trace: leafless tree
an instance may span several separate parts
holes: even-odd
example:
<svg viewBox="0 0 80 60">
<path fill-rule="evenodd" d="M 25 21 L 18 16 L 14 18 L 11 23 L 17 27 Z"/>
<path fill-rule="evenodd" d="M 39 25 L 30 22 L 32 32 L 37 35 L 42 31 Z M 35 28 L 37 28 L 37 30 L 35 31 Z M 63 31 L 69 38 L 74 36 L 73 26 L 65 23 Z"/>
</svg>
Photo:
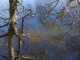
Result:
<svg viewBox="0 0 80 60">
<path fill-rule="evenodd" d="M 48 37 L 49 35 L 49 40 L 51 40 L 50 44 L 54 45 L 52 46 L 57 46 L 61 49 L 65 48 L 66 46 L 67 50 L 65 53 L 69 51 L 68 48 L 69 50 L 69 46 L 71 46 L 71 45 L 72 42 L 73 44 L 79 35 L 80 37 L 80 32 L 79 34 L 75 34 L 73 35 L 69 32 L 72 32 L 72 34 L 75 30 L 76 29 L 72 26 L 74 25 L 78 27 L 80 27 L 79 20 L 80 22 L 80 18 L 79 16 L 78 18 L 74 16 L 76 15 L 80 16 L 78 13 L 79 13 L 79 10 L 77 10 L 80 6 L 78 5 L 74 6 L 71 6 L 72 2 L 74 2 L 74 0 L 69 0 L 65 1 L 67 2 L 59 11 L 57 10 L 56 9 L 61 0 L 52 0 L 54 1 L 50 0 L 49 1 L 45 0 L 43 1 L 44 3 L 43 5 L 42 2 L 39 2 L 43 0 L 36 0 L 36 14 L 33 14 L 32 10 L 31 8 L 27 9 L 26 9 L 22 3 L 23 1 L 21 0 L 21 2 L 17 0 L 9 0 L 9 4 L 10 8 L 5 10 L 2 10 L 2 12 L 0 14 L 3 12 L 7 11 L 8 9 L 9 11 L 10 15 L 9 19 L 7 16 L 7 18 L 0 16 L 0 19 L 4 20 L 8 20 L 9 21 L 5 24 L 1 26 L 0 27 L 1 28 L 6 27 L 4 26 L 8 26 L 8 32 L 0 36 L 0 38 L 7 37 L 8 37 L 8 43 L 10 58 L 8 58 L 0 54 L 0 56 L 1 56 L 9 60 L 9 59 L 11 60 L 15 60 L 19 59 L 19 60 L 24 58 L 25 59 L 29 59 L 29 60 L 34 58 L 35 59 L 37 57 L 39 57 L 39 59 L 44 60 L 44 58 L 42 57 L 46 56 L 47 58 L 47 60 L 49 60 L 48 56 L 46 55 L 52 52 L 48 51 L 46 51 L 44 46 L 43 49 L 36 46 L 39 44 L 39 40 L 42 39 L 42 35 L 43 36 L 39 31 L 25 32 L 25 28 L 24 25 L 25 19 L 29 17 L 38 16 L 39 20 L 39 21 L 42 25 L 45 29 L 46 27 L 47 32 L 49 32 L 48 35 L 49 33 Z M 31 52 L 31 48 L 34 47 L 36 47 L 37 49 L 35 50 L 39 52 L 29 54 L 28 56 L 28 54 L 22 55 L 20 55 L 21 47 L 24 48 L 22 49 L 28 52 Z M 27 40 L 28 41 L 27 44 L 24 42 L 23 42 L 24 38 L 23 40 L 24 36 L 25 38 L 26 39 L 29 38 L 33 41 L 35 42 L 30 45 L 32 46 L 27 47 L 27 45 L 29 42 L 28 40 L 30 39 Z M 71 41 L 70 39 L 66 38 L 66 44 L 63 43 L 62 39 L 63 39 L 65 35 L 71 36 L 72 40 Z M 15 52 L 14 45 L 14 40 L 16 36 L 16 41 L 18 38 L 17 44 L 18 42 L 17 46 L 18 45 L 16 50 Z M 21 24 L 20 29 L 21 29 L 20 31 L 17 27 L 18 21 L 19 18 L 21 20 Z M 24 13 L 22 12 L 27 12 L 24 14 L 25 15 L 20 18 L 17 16 L 21 13 Z M 23 47 L 21 46 L 23 46 L 22 43 L 28 48 L 27 50 Z M 59 24 L 55 23 L 58 21 L 59 18 L 61 23 Z M 66 21 L 68 22 L 69 23 L 64 23 L 64 19 L 66 22 L 65 18 L 66 19 L 68 19 L 68 20 Z M 61 54 L 65 54 L 62 51 L 64 50 L 58 52 Z M 18 10 L 18 7 L 20 6 L 21 11 Z M 74 20 L 71 20 L 67 18 L 69 18 L 70 16 L 70 19 L 72 15 L 72 19 Z M 78 4 L 79 4 L 79 0 L 77 0 Z M 65 28 L 68 28 L 68 30 L 65 30 Z M 68 42 L 70 41 L 71 42 L 69 45 Z M 42 44 L 45 46 L 45 43 Z M 69 15 L 70 12 L 71 15 Z M 32 35 L 30 34 L 31 32 L 32 34 Z M 25 37 L 27 36 L 28 34 L 28 37 Z M 71 47 L 72 49 L 73 47 L 73 46 Z M 45 40 L 44 38 L 43 40 Z M 46 38 L 47 40 L 47 37 Z"/>
</svg>

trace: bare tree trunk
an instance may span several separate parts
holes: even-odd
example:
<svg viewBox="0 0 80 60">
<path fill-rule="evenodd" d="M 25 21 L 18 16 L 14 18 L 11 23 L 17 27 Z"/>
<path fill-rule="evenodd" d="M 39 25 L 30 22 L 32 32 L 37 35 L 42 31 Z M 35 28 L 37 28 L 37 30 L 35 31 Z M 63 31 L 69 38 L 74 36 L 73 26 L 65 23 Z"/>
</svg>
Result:
<svg viewBox="0 0 80 60">
<path fill-rule="evenodd" d="M 20 57 L 20 50 L 21 50 L 23 37 L 20 38 L 19 36 L 18 41 L 18 45 L 17 56 Z M 24 19 L 22 19 L 22 30 L 21 32 L 23 35 L 24 31 Z"/>
<path fill-rule="evenodd" d="M 14 36 L 11 36 L 10 35 L 8 44 L 9 48 L 10 56 L 11 56 L 11 60 L 14 60 L 15 57 L 13 44 Z"/>
<path fill-rule="evenodd" d="M 9 44 L 8 42 L 10 57 L 11 55 L 11 60 L 14 60 L 15 58 L 14 49 L 13 44 L 14 40 L 14 36 L 16 32 L 14 31 L 16 30 L 17 22 L 18 15 L 17 12 L 18 14 L 17 7 L 17 1 L 19 0 L 9 0 L 10 6 L 10 19 L 9 32 Z"/>
<path fill-rule="evenodd" d="M 17 52 L 18 60 L 19 60 L 20 56 L 20 51 L 22 46 L 22 42 L 21 38 L 18 38 L 18 48 Z"/>
</svg>

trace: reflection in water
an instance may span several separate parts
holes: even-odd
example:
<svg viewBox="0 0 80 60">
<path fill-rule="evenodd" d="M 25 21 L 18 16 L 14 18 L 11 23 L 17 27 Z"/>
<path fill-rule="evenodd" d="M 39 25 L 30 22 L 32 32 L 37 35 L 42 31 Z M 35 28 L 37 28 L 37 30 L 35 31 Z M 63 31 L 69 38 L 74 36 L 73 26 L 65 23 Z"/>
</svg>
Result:
<svg viewBox="0 0 80 60">
<path fill-rule="evenodd" d="M 23 44 L 21 49 L 21 53 L 20 53 L 23 59 L 26 60 L 26 58 L 29 58 L 35 60 L 80 60 L 80 32 L 80 13 L 79 15 L 80 7 L 75 5 L 77 5 L 77 3 L 73 6 L 69 5 L 68 8 L 65 7 L 66 5 L 68 1 L 62 0 L 59 2 L 58 0 L 54 1 L 51 4 L 50 1 L 52 1 L 52 0 L 49 1 L 45 0 L 46 1 L 45 4 L 41 4 L 44 2 L 39 2 L 35 4 L 36 6 L 35 8 L 29 5 L 26 8 L 26 2 L 23 2 L 23 5 L 25 5 L 25 8 L 32 9 L 33 14 L 33 16 L 35 12 L 35 16 L 32 17 L 28 16 L 28 17 L 24 19 L 24 31 L 26 35 L 23 39 Z M 0 39 L 0 52 L 1 54 L 7 56 L 5 57 L 9 57 L 8 54 L 9 56 L 7 49 L 8 51 L 8 46 L 5 44 L 8 43 L 8 39 L 6 39 L 2 38 L 4 39 Z M 19 12 L 18 28 L 20 31 L 21 33 L 21 23 L 22 17 L 31 12 L 27 11 L 22 11 L 21 9 L 19 10 L 20 14 Z M 19 45 L 15 42 L 17 42 L 17 38 L 15 37 L 14 43 L 15 51 L 17 50 L 17 45 Z M 5 59 L 0 56 L 0 59 L 3 60 Z M 66 4 L 61 5 L 63 4 L 60 4 L 65 2 Z M 3 30 L 6 32 L 6 29 Z M 72 2 L 78 1 L 76 0 Z M 1 13 L 0 16 L 2 16 Z M 29 1 L 32 2 L 31 0 Z M 2 41 L 5 40 L 7 41 Z M 2 33 L 1 31 L 0 33 Z M 39 6 L 40 5 L 42 6 Z"/>
<path fill-rule="evenodd" d="M 41 37 L 41 35 L 40 31 L 30 31 L 30 33 L 28 32 L 27 34 L 30 39 L 35 42 L 39 42 Z"/>
</svg>

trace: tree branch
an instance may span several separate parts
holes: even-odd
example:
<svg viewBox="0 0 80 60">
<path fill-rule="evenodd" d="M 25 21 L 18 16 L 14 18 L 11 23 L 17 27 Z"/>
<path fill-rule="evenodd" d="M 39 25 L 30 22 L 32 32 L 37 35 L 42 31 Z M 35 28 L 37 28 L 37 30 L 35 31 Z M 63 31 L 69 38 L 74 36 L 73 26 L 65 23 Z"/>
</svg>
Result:
<svg viewBox="0 0 80 60">
<path fill-rule="evenodd" d="M 4 12 L 9 11 L 9 9 L 0 9 L 1 10 L 0 14 L 2 14 Z"/>
<path fill-rule="evenodd" d="M 10 34 L 9 33 L 5 33 L 7 34 L 0 35 L 0 38 L 5 37 L 6 37 Z"/>
<path fill-rule="evenodd" d="M 20 5 L 22 10 L 25 11 L 30 11 L 30 9 L 27 10 L 23 5 L 23 4 L 18 1 L 18 2 Z"/>
<path fill-rule="evenodd" d="M 47 13 L 50 14 L 53 9 L 54 11 L 54 9 L 57 5 L 59 2 L 59 0 L 57 0 L 57 1 L 57 3 L 56 3 L 54 7 L 50 9 Z M 55 3 L 56 1 L 54 1 L 54 2 L 51 3 Z M 51 5 L 51 4 L 50 3 L 50 5 Z"/>
<path fill-rule="evenodd" d="M 9 20 L 9 18 L 6 18 L 0 17 L 0 19 L 7 20 Z"/>
<path fill-rule="evenodd" d="M 9 22 L 4 25 L 0 26 L 0 28 L 7 26 L 9 23 Z"/>
<path fill-rule="evenodd" d="M 0 54 L 0 56 L 1 56 L 6 59 L 11 60 L 5 56 Z"/>
</svg>

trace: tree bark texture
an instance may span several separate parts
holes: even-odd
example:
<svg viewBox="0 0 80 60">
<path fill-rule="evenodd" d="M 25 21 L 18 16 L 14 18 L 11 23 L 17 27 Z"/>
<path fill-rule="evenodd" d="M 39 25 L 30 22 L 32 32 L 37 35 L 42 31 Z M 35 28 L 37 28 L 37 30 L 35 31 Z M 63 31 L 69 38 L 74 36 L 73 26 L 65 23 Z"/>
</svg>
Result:
<svg viewBox="0 0 80 60">
<path fill-rule="evenodd" d="M 9 44 L 8 42 L 10 57 L 11 55 L 11 60 L 14 60 L 15 58 L 14 49 L 13 45 L 14 47 L 13 43 L 14 39 L 14 34 L 17 32 L 15 32 L 17 24 L 18 15 L 17 12 L 18 14 L 17 7 L 17 0 L 9 0 L 10 8 L 10 18 L 9 31 Z"/>
</svg>

